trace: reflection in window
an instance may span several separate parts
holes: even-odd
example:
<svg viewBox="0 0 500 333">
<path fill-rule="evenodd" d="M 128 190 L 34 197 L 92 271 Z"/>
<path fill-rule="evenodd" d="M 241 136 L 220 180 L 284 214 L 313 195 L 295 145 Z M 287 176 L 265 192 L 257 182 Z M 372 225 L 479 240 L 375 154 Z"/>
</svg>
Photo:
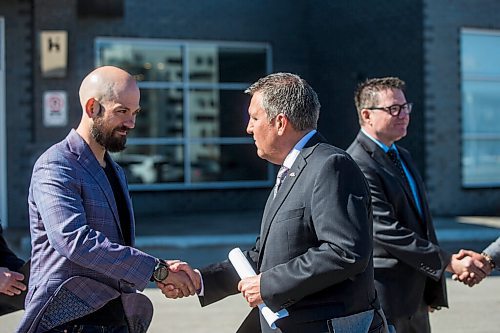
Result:
<svg viewBox="0 0 500 333">
<path fill-rule="evenodd" d="M 98 43 L 99 63 L 102 64 L 111 65 L 126 69 L 131 74 L 139 81 L 157 81 L 178 82 L 182 81 L 182 71 L 183 63 L 181 46 L 168 45 L 153 43 L 114 42 L 110 41 L 106 42 Z"/>
<path fill-rule="evenodd" d="M 219 47 L 214 45 L 204 45 L 200 46 L 191 47 L 189 51 L 189 79 L 193 82 L 226 82 L 230 83 L 237 82 L 253 82 L 258 78 L 266 75 L 267 50 L 264 48 L 243 48 L 223 46 Z"/>
<path fill-rule="evenodd" d="M 204 89 L 189 89 L 190 112 L 190 133 L 191 137 L 199 138 L 208 137 L 246 137 L 246 128 L 248 121 L 248 113 L 247 108 L 251 99 L 240 90 Z"/>
<path fill-rule="evenodd" d="M 122 152 L 112 154 L 114 160 L 124 168 L 129 184 L 150 184 L 159 183 L 184 182 L 183 155 L 183 146 L 147 145 L 128 145 L 126 150 Z"/>
<path fill-rule="evenodd" d="M 184 129 L 183 126 L 183 90 L 178 88 L 160 89 L 143 89 L 141 91 L 141 110 L 136 119 L 136 124 L 134 130 L 130 132 L 130 137 L 142 137 L 146 138 L 163 137 L 182 137 Z"/>
<path fill-rule="evenodd" d="M 114 65 L 125 69 L 137 78 L 141 92 L 141 111 L 137 117 L 135 129 L 131 131 L 126 150 L 113 156 L 124 168 L 132 189 L 209 188 L 268 186 L 273 183 L 271 165 L 257 157 L 253 140 L 246 132 L 249 97 L 242 92 L 253 82 L 270 72 L 270 50 L 268 45 L 248 43 L 229 43 L 189 42 L 141 39 L 98 38 L 96 42 L 97 65 Z"/>
<path fill-rule="evenodd" d="M 462 96 L 462 178 L 462 184 L 467 187 L 500 186 L 500 128 L 500 124 L 496 120 L 500 111 L 500 56 L 500 31 L 492 31 L 473 29 L 462 29 L 461 36 Z"/>
<path fill-rule="evenodd" d="M 215 89 L 197 89 L 193 90 L 190 90 L 189 95 L 190 107 L 190 135 L 193 137 L 220 137 L 219 110 L 219 90 Z"/>
<path fill-rule="evenodd" d="M 230 181 L 237 180 L 241 181 L 254 180 L 267 180 L 268 175 L 267 166 L 256 154 L 256 149 L 253 144 L 239 145 L 215 145 L 206 144 L 202 145 L 193 145 L 191 152 L 191 177 L 193 182 L 211 182 Z"/>
</svg>

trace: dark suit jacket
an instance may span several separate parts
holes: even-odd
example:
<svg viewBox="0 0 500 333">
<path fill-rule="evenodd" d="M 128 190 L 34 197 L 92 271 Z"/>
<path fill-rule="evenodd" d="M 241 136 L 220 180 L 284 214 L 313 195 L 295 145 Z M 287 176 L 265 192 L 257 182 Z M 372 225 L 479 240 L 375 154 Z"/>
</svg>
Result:
<svg viewBox="0 0 500 333">
<path fill-rule="evenodd" d="M 9 248 L 6 241 L 3 236 L 3 231 L 0 225 L 0 267 L 5 267 L 12 271 L 20 271 L 20 270 L 24 263 L 24 261 L 16 256 Z M 21 305 L 26 295 L 26 292 L 24 292 L 18 296 L 8 296 L 4 294 L 0 294 L 0 315 L 2 315 L 25 308 Z M 25 279 L 24 283 L 27 284 L 27 280 L 25 275 Z"/>
<path fill-rule="evenodd" d="M 402 147 L 397 146 L 401 158 L 411 173 L 416 183 L 420 197 L 422 217 L 419 213 L 411 190 L 396 167 L 377 144 L 360 131 L 358 135 L 347 151 L 359 165 L 369 183 L 372 196 L 374 223 L 374 251 L 375 285 L 387 318 L 411 315 L 415 313 L 422 299 L 430 306 L 447 306 L 447 299 L 444 272 L 450 260 L 450 255 L 441 250 L 437 241 L 428 204 L 423 181 L 410 156 L 409 152 Z"/>
<path fill-rule="evenodd" d="M 372 304 L 376 299 L 373 280 L 371 206 L 368 186 L 360 170 L 351 158 L 342 150 L 325 143 L 317 133 L 309 141 L 298 156 L 277 194 L 275 199 L 270 194 L 263 214 L 260 235 L 253 250 L 246 252 L 247 256 L 261 275 L 261 294 L 265 303 L 274 311 L 286 308 L 289 312 L 289 317 L 278 320 L 277 324 L 283 332 L 315 332 L 308 323 L 339 317 L 372 309 Z M 231 265 L 228 261 L 212 265 L 201 270 L 205 288 L 205 296 L 200 299 L 203 306 L 236 293 L 239 279 Z M 261 328 L 263 332 L 272 332 L 267 324 L 261 317 Z"/>
<path fill-rule="evenodd" d="M 24 261 L 16 256 L 9 248 L 6 241 L 3 236 L 3 230 L 0 225 L 0 267 L 6 267 L 12 271 L 18 271 L 24 263 Z"/>
</svg>

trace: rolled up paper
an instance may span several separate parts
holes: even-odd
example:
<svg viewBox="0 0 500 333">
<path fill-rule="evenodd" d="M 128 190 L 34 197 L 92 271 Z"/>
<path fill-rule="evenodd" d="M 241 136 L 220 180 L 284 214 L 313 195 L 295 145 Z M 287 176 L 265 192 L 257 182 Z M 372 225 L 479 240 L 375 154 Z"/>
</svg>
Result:
<svg viewBox="0 0 500 333">
<path fill-rule="evenodd" d="M 241 279 L 257 275 L 250 264 L 245 256 L 239 248 L 235 248 L 229 252 L 228 257 Z M 277 320 L 288 316 L 289 314 L 287 310 L 283 309 L 278 312 L 274 312 L 262 302 L 258 307 L 269 326 L 273 329 L 277 329 L 275 323 Z"/>
</svg>

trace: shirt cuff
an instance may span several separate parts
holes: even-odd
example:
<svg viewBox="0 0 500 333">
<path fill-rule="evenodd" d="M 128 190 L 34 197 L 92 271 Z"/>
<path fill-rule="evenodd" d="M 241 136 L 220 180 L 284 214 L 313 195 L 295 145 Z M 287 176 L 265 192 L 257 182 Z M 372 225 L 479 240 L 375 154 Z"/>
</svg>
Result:
<svg viewBox="0 0 500 333">
<path fill-rule="evenodd" d="M 197 295 L 200 296 L 204 296 L 204 287 L 203 278 L 201 273 L 198 269 L 194 269 L 195 272 L 199 275 L 200 279 L 200 289 L 196 291 Z"/>
</svg>

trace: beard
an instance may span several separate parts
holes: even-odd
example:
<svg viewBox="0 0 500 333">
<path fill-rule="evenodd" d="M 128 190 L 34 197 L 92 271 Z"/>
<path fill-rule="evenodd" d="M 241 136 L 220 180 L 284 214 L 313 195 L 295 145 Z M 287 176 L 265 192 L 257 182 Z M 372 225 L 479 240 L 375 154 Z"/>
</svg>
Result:
<svg viewBox="0 0 500 333">
<path fill-rule="evenodd" d="M 108 129 L 102 116 L 99 116 L 95 118 L 94 122 L 91 127 L 91 134 L 94 139 L 109 152 L 118 152 L 123 151 L 126 147 L 126 136 L 119 135 L 118 137 L 114 136 L 116 131 L 125 131 L 127 132 L 131 129 L 124 127 L 119 127 L 112 129 Z"/>
</svg>

